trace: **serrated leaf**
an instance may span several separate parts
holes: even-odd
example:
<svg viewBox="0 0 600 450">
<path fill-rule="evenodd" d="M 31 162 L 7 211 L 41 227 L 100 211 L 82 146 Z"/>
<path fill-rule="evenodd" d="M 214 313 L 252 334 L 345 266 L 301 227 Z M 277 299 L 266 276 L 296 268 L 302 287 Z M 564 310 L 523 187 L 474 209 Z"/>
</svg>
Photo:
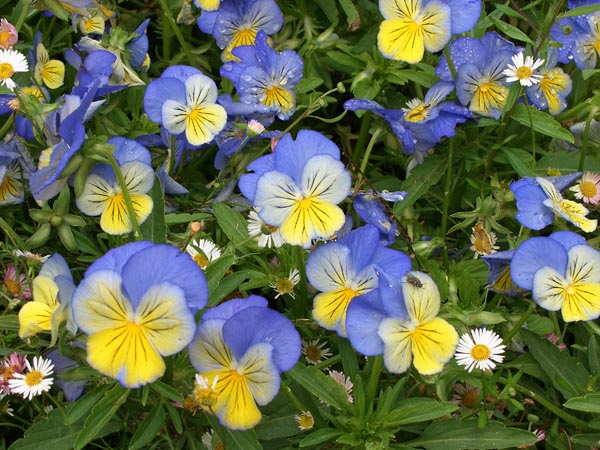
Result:
<svg viewBox="0 0 600 450">
<path fill-rule="evenodd" d="M 435 155 L 425 159 L 424 162 L 413 169 L 410 175 L 403 183 L 401 190 L 408 192 L 407 196 L 400 202 L 395 203 L 393 211 L 396 216 L 400 215 L 402 211 L 410 206 L 423 196 L 428 193 L 430 187 L 437 183 L 445 172 L 447 164 L 447 158 L 440 155 Z"/>
<path fill-rule="evenodd" d="M 593 393 L 580 397 L 573 397 L 568 400 L 564 404 L 564 406 L 570 409 L 587 412 L 594 413 L 600 413 L 600 393 Z"/>
<path fill-rule="evenodd" d="M 307 367 L 297 363 L 290 371 L 286 372 L 286 376 L 292 379 L 317 398 L 332 406 L 341 410 L 348 410 L 351 406 L 344 388 L 333 379 L 314 367 Z"/>
<path fill-rule="evenodd" d="M 85 447 L 88 443 L 97 438 L 103 427 L 114 417 L 116 412 L 125 401 L 130 391 L 119 384 L 115 384 L 93 408 L 86 420 L 83 428 L 77 436 L 74 446 L 75 450 L 80 450 Z"/>
<path fill-rule="evenodd" d="M 420 437 L 405 444 L 415 447 L 421 446 L 429 450 L 494 449 L 503 449 L 536 442 L 537 438 L 534 433 L 514 428 L 507 428 L 500 422 L 490 422 L 482 429 L 478 427 L 477 419 L 460 420 L 456 419 L 450 419 L 434 422 L 428 426 Z"/>
<path fill-rule="evenodd" d="M 224 203 L 213 203 L 212 209 L 218 223 L 224 232 L 230 239 L 234 246 L 238 246 L 249 239 L 247 228 L 247 220 L 238 212 L 233 210 L 231 207 Z"/>
<path fill-rule="evenodd" d="M 129 443 L 129 450 L 136 450 L 144 447 L 152 441 L 158 433 L 165 422 L 166 414 L 160 401 L 148 414 L 142 422 L 137 428 Z"/>
<path fill-rule="evenodd" d="M 571 143 L 574 143 L 574 138 L 570 131 L 561 127 L 560 123 L 553 118 L 550 114 L 544 111 L 537 110 L 536 108 L 522 104 L 518 104 L 514 106 L 511 116 L 512 119 L 527 127 L 532 127 L 535 131 L 548 136 L 564 140 Z"/>
<path fill-rule="evenodd" d="M 156 174 L 153 186 L 149 194 L 151 196 L 153 203 L 153 207 L 149 216 L 140 226 L 140 230 L 144 239 L 152 242 L 156 244 L 162 244 L 166 243 L 166 232 L 164 208 L 164 198 L 160 180 Z"/>
</svg>

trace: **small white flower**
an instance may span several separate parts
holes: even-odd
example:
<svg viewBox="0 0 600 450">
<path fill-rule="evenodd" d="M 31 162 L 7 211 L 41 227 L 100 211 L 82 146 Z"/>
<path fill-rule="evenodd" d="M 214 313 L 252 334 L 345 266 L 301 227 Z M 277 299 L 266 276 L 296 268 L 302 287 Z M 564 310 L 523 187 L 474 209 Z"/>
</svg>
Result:
<svg viewBox="0 0 600 450">
<path fill-rule="evenodd" d="M 27 251 L 17 250 L 13 250 L 12 253 L 14 256 L 28 258 L 26 259 L 31 259 L 39 262 L 42 263 L 49 259 L 51 255 L 48 255 L 42 256 L 39 254 L 35 254 L 31 252 Z"/>
<path fill-rule="evenodd" d="M 302 411 L 301 413 L 294 416 L 300 430 L 303 431 L 311 430 L 314 426 L 314 417 L 310 411 Z"/>
<path fill-rule="evenodd" d="M 322 342 L 318 339 L 308 341 L 302 341 L 302 352 L 305 356 L 306 361 L 310 364 L 314 365 L 318 364 L 322 361 L 329 358 L 332 354 L 330 348 L 326 347 L 325 348 L 326 342 Z"/>
<path fill-rule="evenodd" d="M 504 351 L 506 346 L 502 344 L 502 339 L 494 332 L 485 328 L 478 328 L 462 335 L 459 341 L 455 355 L 458 364 L 464 366 L 469 373 L 476 367 L 482 370 L 491 370 L 495 368 L 497 363 L 501 363 L 504 358 Z"/>
<path fill-rule="evenodd" d="M 53 372 L 54 366 L 51 360 L 41 357 L 34 357 L 33 368 L 27 359 L 25 362 L 27 369 L 24 373 L 14 373 L 12 378 L 8 380 L 11 393 L 21 394 L 25 399 L 31 400 L 34 396 L 42 395 L 40 393 L 49 391 L 53 383 L 53 378 L 49 377 Z"/>
<path fill-rule="evenodd" d="M 248 224 L 248 233 L 250 237 L 254 237 L 259 236 L 258 245 L 261 248 L 278 248 L 285 244 L 278 227 L 267 225 L 259 216 L 255 210 L 249 211 Z"/>
<path fill-rule="evenodd" d="M 513 64 L 509 64 L 507 69 L 503 70 L 503 74 L 507 75 L 506 82 L 510 83 L 518 80 L 522 86 L 531 86 L 540 82 L 542 78 L 542 75 L 533 72 L 544 63 L 544 59 L 538 59 L 536 60 L 531 56 L 524 57 L 523 51 L 511 57 Z"/>
<path fill-rule="evenodd" d="M 198 240 L 192 240 L 190 244 L 187 245 L 186 252 L 191 256 L 201 269 L 205 269 L 209 263 L 219 258 L 222 252 L 213 242 L 205 239 L 200 239 Z"/>
<path fill-rule="evenodd" d="M 0 86 L 4 85 L 12 91 L 16 87 L 16 83 L 11 78 L 15 73 L 22 72 L 26 72 L 29 70 L 26 57 L 21 53 L 12 49 L 2 49 L 0 52 Z"/>
<path fill-rule="evenodd" d="M 353 398 L 352 394 L 353 388 L 353 384 L 350 378 L 345 376 L 343 372 L 338 371 L 334 370 L 329 370 L 329 376 L 333 379 L 345 389 L 349 403 L 353 403 Z"/>
<path fill-rule="evenodd" d="M 270 283 L 270 287 L 274 289 L 277 293 L 276 298 L 285 294 L 290 295 L 294 300 L 295 298 L 294 287 L 299 283 L 300 279 L 299 269 L 294 268 L 290 272 L 288 277 L 281 277 Z"/>
</svg>

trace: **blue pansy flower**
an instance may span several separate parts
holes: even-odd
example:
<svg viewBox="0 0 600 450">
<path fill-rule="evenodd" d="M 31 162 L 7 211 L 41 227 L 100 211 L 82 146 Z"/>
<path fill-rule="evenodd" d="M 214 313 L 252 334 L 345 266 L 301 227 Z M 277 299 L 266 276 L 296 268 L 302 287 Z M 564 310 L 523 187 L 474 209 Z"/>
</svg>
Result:
<svg viewBox="0 0 600 450">
<path fill-rule="evenodd" d="M 309 255 L 306 267 L 307 280 L 320 292 L 313 300 L 313 317 L 318 324 L 327 329 L 334 330 L 341 336 L 346 336 L 346 312 L 353 299 L 377 288 L 381 273 L 392 278 L 398 278 L 411 269 L 411 260 L 406 254 L 380 245 L 378 229 L 371 225 L 367 225 L 352 231 L 341 238 L 318 247 Z"/>
<path fill-rule="evenodd" d="M 534 237 L 523 242 L 517 249 L 511 261 L 511 272 L 515 283 L 524 289 L 532 291 L 532 297 L 542 308 L 552 311 L 560 310 L 565 321 L 593 320 L 600 316 L 600 252 L 592 247 L 580 235 L 567 231 L 558 231 L 547 237 Z"/>
<path fill-rule="evenodd" d="M 269 46 L 266 33 L 261 31 L 257 35 L 255 45 L 239 47 L 233 52 L 240 60 L 226 63 L 221 67 L 220 74 L 233 82 L 241 102 L 253 105 L 265 105 L 276 111 L 279 118 L 283 120 L 287 119 L 294 113 L 296 106 L 296 100 L 294 88 L 301 79 L 303 74 L 303 59 L 295 52 L 289 49 L 279 53 Z"/>
<path fill-rule="evenodd" d="M 482 260 L 488 265 L 489 269 L 488 284 L 487 288 L 495 292 L 513 297 L 523 293 L 523 289 L 516 285 L 511 276 L 510 269 L 510 264 L 516 250 L 507 250 L 482 256 Z"/>
<path fill-rule="evenodd" d="M 21 156 L 16 150 L 16 143 L 14 139 L 5 144 L 0 142 L 0 206 L 18 204 L 24 202 L 24 188 L 21 180 L 27 175 L 26 166 L 22 166 L 22 160 Z"/>
<path fill-rule="evenodd" d="M 233 49 L 242 46 L 253 46 L 257 35 L 261 30 L 267 35 L 275 34 L 280 30 L 283 24 L 283 14 L 274 0 L 222 0 L 217 10 L 210 11 L 204 10 L 196 23 L 202 32 L 213 35 L 219 48 L 223 49 L 222 60 L 227 61 L 237 60 L 238 55 L 232 54 Z"/>
<path fill-rule="evenodd" d="M 55 349 L 46 356 L 53 364 L 56 377 L 56 385 L 64 391 L 65 399 L 69 402 L 75 401 L 82 396 L 85 387 L 88 381 L 69 381 L 61 378 L 61 374 L 66 371 L 80 367 L 78 363 L 65 356 L 60 354 L 59 350 Z"/>
<path fill-rule="evenodd" d="M 87 362 L 96 370 L 119 381 L 125 387 L 134 388 L 150 383 L 162 376 L 166 368 L 163 357 L 180 352 L 192 341 L 196 327 L 194 313 L 205 306 L 208 298 L 208 288 L 203 272 L 189 255 L 170 245 L 158 245 L 144 241 L 127 244 L 111 250 L 91 265 L 73 295 L 72 308 L 75 322 L 87 336 Z"/>
<path fill-rule="evenodd" d="M 395 202 L 403 200 L 408 193 L 404 191 L 391 192 L 383 191 L 376 196 L 372 192 L 358 193 L 353 202 L 353 206 L 360 218 L 368 224 L 375 226 L 379 230 L 380 236 L 380 244 L 385 246 L 390 245 L 395 241 L 397 234 L 397 224 L 389 218 L 383 206 L 382 201 L 391 201 Z"/>
<path fill-rule="evenodd" d="M 240 430 L 252 428 L 261 420 L 261 413 L 258 407 L 269 403 L 278 393 L 280 385 L 280 374 L 291 369 L 299 359 L 301 352 L 301 339 L 293 324 L 282 314 L 268 308 L 266 299 L 258 296 L 251 296 L 245 299 L 230 300 L 205 312 L 189 349 L 191 363 L 201 376 L 207 380 L 207 385 L 212 385 L 217 397 L 216 403 L 211 408 L 223 425 L 229 428 Z"/>
<path fill-rule="evenodd" d="M 544 110 L 548 110 L 549 114 L 556 115 L 563 111 L 567 107 L 566 97 L 570 94 L 572 87 L 572 81 L 569 75 L 561 68 L 556 66 L 557 51 L 550 48 L 548 51 L 547 63 L 540 71 L 541 78 L 539 83 L 531 85 L 525 89 L 527 97 L 532 104 L 538 108 Z"/>
</svg>

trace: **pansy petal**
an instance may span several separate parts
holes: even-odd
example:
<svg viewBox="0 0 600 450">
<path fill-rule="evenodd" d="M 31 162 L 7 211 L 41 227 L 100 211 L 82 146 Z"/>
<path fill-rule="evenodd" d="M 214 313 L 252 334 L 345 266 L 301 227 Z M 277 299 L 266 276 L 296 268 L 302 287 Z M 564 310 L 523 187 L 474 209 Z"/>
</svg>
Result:
<svg viewBox="0 0 600 450">
<path fill-rule="evenodd" d="M 410 366 L 412 359 L 412 328 L 409 323 L 397 318 L 386 318 L 381 323 L 378 329 L 378 335 L 384 344 L 384 363 L 386 368 L 392 373 L 400 374 L 406 372 Z"/>
<path fill-rule="evenodd" d="M 460 34 L 471 30 L 475 25 L 479 19 L 482 8 L 482 0 L 443 0 L 450 8 L 452 13 L 451 16 L 451 30 L 452 34 Z"/>
<path fill-rule="evenodd" d="M 453 357 L 459 338 L 458 334 L 454 328 L 447 322 L 439 317 L 434 319 L 420 325 L 415 329 L 412 339 L 413 363 L 418 372 L 423 375 L 429 375 L 440 372 L 443 368 L 444 364 Z"/>
<path fill-rule="evenodd" d="M 215 389 L 219 393 L 217 402 L 213 408 L 216 412 L 222 424 L 231 429 L 236 430 L 240 430 L 252 428 L 260 422 L 262 415 L 249 389 L 246 381 L 246 377 L 241 376 L 234 370 L 220 372 Z"/>
<path fill-rule="evenodd" d="M 568 258 L 565 248 L 559 243 L 552 239 L 544 237 L 535 237 L 527 240 L 519 246 L 512 258 L 510 267 L 511 275 L 515 283 L 523 289 L 532 290 L 534 282 L 534 276 L 538 270 L 547 266 L 552 268 L 559 274 L 564 274 L 567 268 Z M 552 255 L 551 259 L 547 255 Z"/>
<path fill-rule="evenodd" d="M 347 334 L 354 349 L 366 356 L 371 356 L 383 353 L 384 347 L 384 343 L 379 337 L 377 333 L 380 323 L 387 317 L 378 298 L 378 291 L 375 290 L 355 298 L 349 305 L 347 310 L 346 325 Z"/>
<path fill-rule="evenodd" d="M 135 140 L 118 136 L 108 139 L 107 143 L 114 145 L 115 148 L 114 157 L 121 166 L 130 161 L 139 161 L 151 167 L 152 159 L 148 149 Z"/>
<path fill-rule="evenodd" d="M 346 317 L 347 309 L 353 298 L 357 297 L 357 292 L 349 288 L 344 288 L 333 291 L 323 292 L 317 295 L 313 301 L 313 309 L 312 314 L 316 322 L 324 328 L 331 330 L 335 330 L 342 336 L 346 337 Z"/>
<path fill-rule="evenodd" d="M 77 207 L 85 214 L 91 216 L 97 216 L 102 214 L 110 200 L 114 195 L 114 190 L 111 184 L 106 181 L 103 177 L 95 174 L 89 174 L 85 183 L 83 192 L 76 200 Z"/>
<path fill-rule="evenodd" d="M 104 210 L 101 215 L 100 226 L 106 233 L 114 235 L 119 235 L 128 233 L 132 231 L 132 227 L 125 199 L 122 194 L 117 194 L 109 199 Z M 152 200 L 148 195 L 130 194 L 131 201 L 136 217 L 138 224 L 143 223 L 152 210 L 153 204 Z"/>
<path fill-rule="evenodd" d="M 234 299 L 224 302 L 215 307 L 207 309 L 202 316 L 202 321 L 205 321 L 213 319 L 226 320 L 230 318 L 238 312 L 250 307 L 268 307 L 268 301 L 263 297 L 255 295 L 251 295 L 246 298 Z"/>
<path fill-rule="evenodd" d="M 197 74 L 192 76 L 191 76 L 185 81 L 186 91 L 186 100 L 188 105 L 198 106 L 204 104 L 216 103 L 218 92 L 215 82 L 210 78 L 202 74 Z"/>
<path fill-rule="evenodd" d="M 317 198 L 321 201 L 336 204 L 340 202 L 346 198 L 350 192 L 351 180 L 351 176 L 341 161 L 335 159 L 329 155 L 315 155 L 308 160 L 305 165 L 302 173 L 301 188 L 305 196 Z"/>
<path fill-rule="evenodd" d="M 168 99 L 162 103 L 160 121 L 163 125 L 171 134 L 178 135 L 183 133 L 186 129 L 187 118 L 190 113 L 190 110 L 186 104 L 172 99 Z"/>
<path fill-rule="evenodd" d="M 306 274 L 309 281 L 317 290 L 325 292 L 343 288 L 354 278 L 355 274 L 353 266 L 353 258 L 350 258 L 350 249 L 346 246 L 338 242 L 331 242 L 316 248 L 309 256 L 306 265 Z"/>
<path fill-rule="evenodd" d="M 391 59 L 400 60 L 410 63 L 416 63 L 421 61 L 423 57 L 425 49 L 422 36 L 413 26 L 413 21 L 407 18 L 395 19 L 385 20 L 381 23 L 377 39 L 379 49 L 384 56 Z"/>
<path fill-rule="evenodd" d="M 270 344 L 260 343 L 250 347 L 238 364 L 238 373 L 245 378 L 249 390 L 252 396 L 259 405 L 265 405 L 271 401 L 276 395 L 279 390 L 280 380 L 279 372 L 272 362 L 271 353 L 273 348 Z M 300 342 L 298 342 L 298 349 L 301 349 Z"/>
<path fill-rule="evenodd" d="M 440 306 L 440 294 L 436 284 L 430 276 L 422 272 L 413 271 L 415 272 L 408 272 L 402 279 L 402 292 L 407 311 L 408 317 L 412 320 L 418 323 L 422 323 L 430 321 L 438 314 Z"/>
<path fill-rule="evenodd" d="M 533 298 L 541 307 L 547 310 L 554 311 L 560 310 L 568 294 L 566 293 L 567 281 L 562 275 L 553 268 L 549 266 L 544 266 L 535 272 L 531 289 Z"/>
<path fill-rule="evenodd" d="M 254 200 L 254 206 L 258 209 L 260 217 L 267 223 L 274 226 L 280 226 L 287 218 L 301 197 L 301 193 L 292 179 L 287 175 L 281 172 L 275 170 L 266 173 L 258 179 Z"/>
<path fill-rule="evenodd" d="M 56 60 L 51 60 L 42 66 L 40 72 L 41 78 L 43 82 L 48 88 L 52 89 L 56 89 L 62 86 L 64 82 L 65 67 L 63 62 Z"/>
<path fill-rule="evenodd" d="M 189 143 L 193 145 L 200 145 L 211 142 L 214 138 L 224 127 L 227 121 L 227 114 L 224 108 L 217 104 L 204 104 L 194 107 L 188 111 L 185 120 L 185 136 Z"/>
<path fill-rule="evenodd" d="M 229 368 L 234 360 L 231 350 L 224 342 L 222 330 L 224 322 L 223 320 L 212 319 L 204 322 L 197 328 L 193 341 L 190 344 L 188 348 L 191 363 L 195 369 L 202 373 L 205 372 L 217 371 Z"/>
<path fill-rule="evenodd" d="M 280 228 L 283 239 L 288 243 L 292 245 L 297 245 L 307 248 L 311 245 L 312 239 L 321 238 L 328 238 L 333 235 L 345 224 L 345 216 L 342 210 L 338 207 L 330 203 L 324 202 L 317 198 L 308 197 L 296 202 L 285 221 L 282 223 Z"/>
<path fill-rule="evenodd" d="M 163 119 L 163 104 L 169 100 L 179 104 L 185 104 L 186 94 L 185 86 L 183 82 L 175 78 L 167 77 L 166 78 L 163 73 L 163 77 L 153 80 L 146 88 L 144 96 L 144 109 L 151 121 L 158 123 L 162 123 Z"/>
<path fill-rule="evenodd" d="M 132 194 L 145 194 L 152 188 L 154 181 L 154 172 L 151 166 L 141 161 L 129 161 L 122 164 L 121 169 L 128 191 Z"/>
</svg>

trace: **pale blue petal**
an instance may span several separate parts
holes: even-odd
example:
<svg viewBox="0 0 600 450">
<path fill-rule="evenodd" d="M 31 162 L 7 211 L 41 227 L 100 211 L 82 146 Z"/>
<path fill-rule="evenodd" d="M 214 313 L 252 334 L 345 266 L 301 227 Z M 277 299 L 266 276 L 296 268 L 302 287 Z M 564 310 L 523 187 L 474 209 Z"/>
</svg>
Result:
<svg viewBox="0 0 600 450">
<path fill-rule="evenodd" d="M 251 297 L 229 300 L 205 311 L 202 316 L 202 321 L 213 320 L 213 319 L 226 320 L 230 318 L 238 312 L 250 307 L 262 307 L 266 308 L 268 306 L 268 302 L 265 298 L 255 295 L 251 295 Z"/>
<path fill-rule="evenodd" d="M 146 88 L 143 101 L 144 103 L 144 110 L 150 119 L 156 123 L 162 123 L 162 113 L 164 101 L 171 100 L 185 105 L 186 96 L 185 83 L 173 77 L 161 77 L 150 82 Z"/>
<path fill-rule="evenodd" d="M 373 225 L 366 225 L 352 231 L 337 241 L 337 242 L 346 246 L 350 249 L 351 258 L 349 262 L 356 273 L 369 264 L 371 264 L 373 255 L 378 248 L 379 250 L 379 232 Z"/>
<path fill-rule="evenodd" d="M 114 156 L 118 163 L 121 165 L 129 161 L 139 161 L 144 163 L 149 166 L 152 164 L 151 156 L 147 148 L 134 140 L 119 136 L 108 139 L 107 143 L 115 146 Z"/>
<path fill-rule="evenodd" d="M 94 272 L 100 270 L 110 270 L 121 274 L 123 267 L 132 255 L 146 248 L 153 246 L 153 243 L 146 241 L 137 241 L 139 242 L 134 242 L 109 250 L 105 255 L 93 262 L 91 266 L 85 271 L 85 277 L 87 277 Z"/>
<path fill-rule="evenodd" d="M 586 239 L 579 235 L 573 232 L 564 230 L 562 231 L 558 231 L 551 234 L 548 237 L 560 243 L 564 247 L 567 252 L 575 245 L 587 245 Z"/>
<path fill-rule="evenodd" d="M 331 242 L 318 247 L 309 255 L 306 266 L 306 275 L 308 280 L 318 291 L 325 292 L 333 291 L 344 288 L 348 282 L 354 279 L 356 272 L 354 269 L 354 259 L 351 254 L 350 248 L 338 242 Z"/>
<path fill-rule="evenodd" d="M 516 284 L 524 289 L 531 290 L 533 286 L 533 279 L 536 272 L 543 267 L 550 266 L 560 274 L 564 274 L 566 270 L 568 259 L 567 252 L 563 246 L 555 240 L 544 237 L 535 237 L 527 240 L 518 247 L 512 258 L 510 268 L 511 276 Z"/>
<path fill-rule="evenodd" d="M 476 24 L 480 17 L 482 6 L 482 0 L 442 0 L 451 7 L 451 30 L 452 34 L 461 34 L 470 31 Z"/>
<path fill-rule="evenodd" d="M 378 291 L 374 290 L 364 295 L 356 297 L 351 301 L 347 309 L 346 326 L 348 337 L 353 348 L 364 355 L 371 356 L 383 353 L 384 348 L 384 344 L 377 332 L 377 331 L 382 320 L 387 317 L 380 300 Z"/>
</svg>

